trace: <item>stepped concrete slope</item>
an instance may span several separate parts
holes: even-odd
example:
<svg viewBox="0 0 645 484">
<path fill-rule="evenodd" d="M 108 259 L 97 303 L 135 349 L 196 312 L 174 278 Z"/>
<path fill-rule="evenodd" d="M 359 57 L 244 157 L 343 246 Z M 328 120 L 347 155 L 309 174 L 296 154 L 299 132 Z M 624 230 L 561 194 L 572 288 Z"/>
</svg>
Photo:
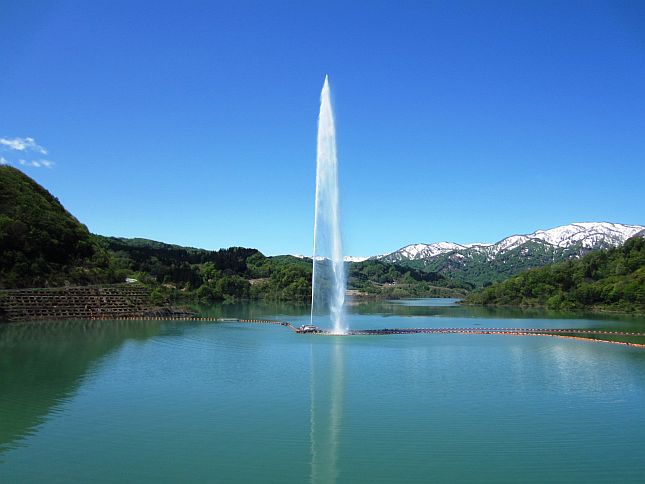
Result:
<svg viewBox="0 0 645 484">
<path fill-rule="evenodd" d="M 75 287 L 47 288 L 8 290 L 0 291 L 0 319 L 11 322 L 18 321 L 80 319 L 86 320 L 97 319 L 112 319 L 145 315 L 150 309 L 150 296 L 149 291 L 145 286 L 138 284 L 119 284 L 115 285 Z"/>
</svg>

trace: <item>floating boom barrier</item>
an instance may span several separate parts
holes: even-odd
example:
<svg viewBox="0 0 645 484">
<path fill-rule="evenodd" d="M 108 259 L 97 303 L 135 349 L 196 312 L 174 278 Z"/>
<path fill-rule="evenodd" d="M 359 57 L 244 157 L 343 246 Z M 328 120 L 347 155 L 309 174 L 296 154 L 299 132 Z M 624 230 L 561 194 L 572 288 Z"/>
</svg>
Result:
<svg viewBox="0 0 645 484">
<path fill-rule="evenodd" d="M 409 328 L 358 329 L 348 331 L 345 335 L 340 335 L 317 328 L 313 331 L 305 331 L 288 322 L 276 320 L 225 318 L 173 315 L 169 316 L 144 316 L 88 318 L 79 318 L 80 320 L 131 321 L 182 321 L 228 323 L 239 323 L 273 325 L 285 327 L 296 333 L 305 333 L 326 336 L 371 336 L 394 335 L 423 334 L 449 334 L 482 335 L 536 336 L 566 338 L 591 342 L 600 342 L 645 348 L 645 343 L 637 343 L 598 338 L 598 336 L 614 336 L 645 337 L 645 332 L 614 331 L 577 328 L 512 328 L 498 327 L 494 328 L 476 327 Z"/>
<path fill-rule="evenodd" d="M 344 336 L 370 336 L 393 335 L 422 334 L 452 334 L 485 335 L 535 336 L 554 337 L 579 340 L 590 342 L 600 342 L 645 348 L 645 343 L 636 343 L 597 338 L 597 336 L 618 336 L 645 337 L 645 332 L 612 331 L 577 328 L 512 328 L 498 327 L 494 328 L 474 327 L 444 327 L 440 328 L 394 328 L 349 330 Z M 172 321 L 199 321 L 225 323 L 245 323 L 283 326 L 297 333 L 305 333 L 326 336 L 342 336 L 320 329 L 313 331 L 305 331 L 288 322 L 275 320 L 199 317 L 183 317 L 161 316 L 157 317 L 143 318 L 147 320 Z M 142 318 L 133 317 L 124 319 L 139 320 Z"/>
</svg>

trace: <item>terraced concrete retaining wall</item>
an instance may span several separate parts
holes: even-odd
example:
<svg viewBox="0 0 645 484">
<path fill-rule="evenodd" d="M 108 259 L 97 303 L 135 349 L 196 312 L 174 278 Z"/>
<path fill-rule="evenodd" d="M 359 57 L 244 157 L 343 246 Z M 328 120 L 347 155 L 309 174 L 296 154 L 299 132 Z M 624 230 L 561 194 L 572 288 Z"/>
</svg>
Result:
<svg viewBox="0 0 645 484">
<path fill-rule="evenodd" d="M 150 294 L 148 289 L 140 284 L 117 284 L 115 285 L 51 288 L 8 290 L 0 291 L 0 319 L 8 321 L 57 320 L 68 319 L 106 319 L 136 316 L 145 314 L 150 307 Z"/>
</svg>

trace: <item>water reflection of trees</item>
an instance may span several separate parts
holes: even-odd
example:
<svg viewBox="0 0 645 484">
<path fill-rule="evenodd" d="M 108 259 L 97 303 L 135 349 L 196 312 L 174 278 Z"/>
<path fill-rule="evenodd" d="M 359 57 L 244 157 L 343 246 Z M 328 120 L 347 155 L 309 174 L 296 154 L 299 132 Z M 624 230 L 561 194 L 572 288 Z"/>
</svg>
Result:
<svg viewBox="0 0 645 484">
<path fill-rule="evenodd" d="M 460 318 L 511 319 L 584 319 L 603 321 L 619 321 L 632 324 L 645 324 L 645 317 L 633 315 L 589 312 L 556 311 L 540 308 L 469 306 L 458 305 L 450 306 L 439 306 L 402 304 L 398 301 L 359 301 L 350 306 L 349 312 L 360 314 L 388 314 L 400 316 L 440 316 Z"/>
<path fill-rule="evenodd" d="M 534 319 L 557 320 L 589 320 L 595 322 L 594 327 L 617 330 L 622 328 L 637 329 L 645 332 L 645 317 L 621 314 L 573 312 L 556 311 L 538 308 L 465 306 L 459 305 L 448 306 L 414 305 L 414 301 L 368 301 L 360 300 L 349 300 L 345 313 L 363 315 L 379 315 L 408 317 L 437 317 L 478 319 Z M 301 318 L 310 314 L 312 305 L 305 303 L 256 301 L 247 301 L 228 304 L 223 303 L 211 305 L 195 306 L 194 309 L 204 316 L 220 318 L 238 318 L 261 319 L 269 317 Z"/>
<path fill-rule="evenodd" d="M 262 319 L 281 315 L 288 316 L 302 316 L 310 313 L 311 304 L 292 302 L 268 301 L 240 301 L 242 302 L 211 304 L 212 305 L 196 305 L 191 308 L 198 312 L 200 316 L 218 318 Z"/>
<path fill-rule="evenodd" d="M 0 414 L 0 452 L 11 447 L 12 443 L 32 433 L 38 425 L 44 422 L 53 409 L 71 398 L 95 363 L 119 347 L 128 339 L 142 340 L 158 334 L 160 323 L 135 321 L 98 321 L 92 322 L 66 321 L 28 324 L 11 324 L 0 326 Z"/>
</svg>

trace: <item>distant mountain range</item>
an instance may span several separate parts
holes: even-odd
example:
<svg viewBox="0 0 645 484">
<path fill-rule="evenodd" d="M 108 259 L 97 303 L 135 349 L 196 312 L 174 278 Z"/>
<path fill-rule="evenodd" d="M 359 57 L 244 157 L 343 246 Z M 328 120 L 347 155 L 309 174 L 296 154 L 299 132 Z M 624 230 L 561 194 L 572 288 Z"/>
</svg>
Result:
<svg viewBox="0 0 645 484">
<path fill-rule="evenodd" d="M 615 247 L 621 245 L 630 237 L 645 234 L 645 226 L 600 222 L 575 223 L 546 230 L 539 230 L 530 234 L 514 235 L 505 238 L 493 244 L 476 243 L 470 244 L 460 244 L 449 242 L 441 242 L 430 244 L 414 244 L 406 246 L 392 253 L 373 257 L 381 261 L 393 262 L 415 268 L 439 273 L 447 277 L 464 281 L 479 287 L 507 278 L 529 268 L 539 267 L 566 259 L 579 257 L 593 250 Z"/>
<path fill-rule="evenodd" d="M 277 300 L 310 300 L 311 259 L 300 260 L 290 257 L 265 257 L 256 250 L 236 247 L 214 251 L 183 247 L 142 239 L 124 239 L 94 235 L 67 211 L 53 195 L 18 169 L 0 165 L 0 289 L 115 283 L 133 277 L 154 287 L 161 297 L 172 295 L 209 299 L 256 297 Z M 630 236 L 645 235 L 645 226 L 608 223 L 576 223 L 548 230 L 539 230 L 531 234 L 510 236 L 494 244 L 459 244 L 448 242 L 409 245 L 389 254 L 370 257 L 345 257 L 350 264 L 349 279 L 371 295 L 388 296 L 390 288 L 394 297 L 437 295 L 436 289 L 457 289 L 463 292 L 505 279 L 529 268 L 539 267 L 566 259 L 577 258 L 593 250 L 621 246 Z"/>
</svg>

